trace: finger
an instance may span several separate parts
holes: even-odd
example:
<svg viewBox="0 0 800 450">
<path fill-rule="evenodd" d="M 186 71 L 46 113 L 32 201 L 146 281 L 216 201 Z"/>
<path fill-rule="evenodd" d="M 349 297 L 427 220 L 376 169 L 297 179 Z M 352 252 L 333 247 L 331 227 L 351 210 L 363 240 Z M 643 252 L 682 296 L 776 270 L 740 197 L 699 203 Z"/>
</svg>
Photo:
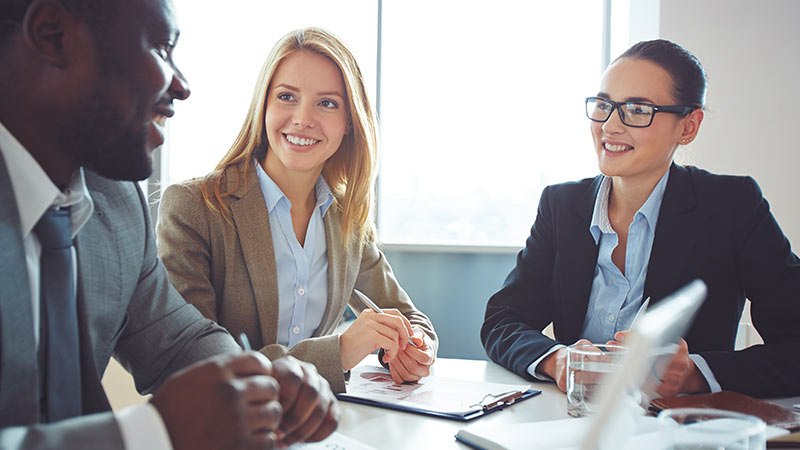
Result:
<svg viewBox="0 0 800 450">
<path fill-rule="evenodd" d="M 239 377 L 259 375 L 272 375 L 272 364 L 264 355 L 258 352 L 249 351 L 245 352 L 227 355 L 225 359 L 222 361 L 222 365 Z"/>
<path fill-rule="evenodd" d="M 284 421 L 281 425 L 281 430 L 286 433 L 284 441 L 288 443 L 302 442 L 316 431 L 323 423 L 334 401 L 326 382 L 315 372 L 311 374 L 307 373 L 307 381 L 299 391 L 298 398 L 291 411 L 284 415 Z"/>
<path fill-rule="evenodd" d="M 339 420 L 340 412 L 338 403 L 333 402 L 328 412 L 328 414 L 321 424 L 306 440 L 306 442 L 317 442 L 323 440 L 333 432 L 337 428 Z"/>
<path fill-rule="evenodd" d="M 624 342 L 627 337 L 630 333 L 630 330 L 622 330 L 624 331 L 619 331 L 615 333 L 614 338 L 615 340 L 620 342 Z"/>
<path fill-rule="evenodd" d="M 239 385 L 239 390 L 241 393 L 243 401 L 248 404 L 261 404 L 273 401 L 278 401 L 280 396 L 280 390 L 279 385 L 276 379 L 270 376 L 259 375 L 246 377 L 233 381 Z"/>
<path fill-rule="evenodd" d="M 401 384 L 406 381 L 414 381 L 419 378 L 414 378 L 409 372 L 403 363 L 400 358 L 398 358 L 390 364 L 390 373 L 394 382 L 398 384 Z"/>
<path fill-rule="evenodd" d="M 399 353 L 398 359 L 407 370 L 411 378 L 405 378 L 406 381 L 415 381 L 427 376 L 430 374 L 430 366 L 421 364 L 411 357 L 408 351 Z M 413 349 L 417 352 L 420 350 Z"/>
<path fill-rule="evenodd" d="M 257 404 L 253 403 L 248 406 L 246 414 L 245 425 L 250 432 L 256 434 L 262 434 L 273 433 L 277 430 L 281 420 L 283 409 L 277 400 Z"/>
<path fill-rule="evenodd" d="M 404 353 L 410 358 L 417 364 L 424 366 L 430 366 L 433 362 L 434 358 L 432 350 L 427 348 L 424 349 L 420 348 L 408 347 Z"/>
<path fill-rule="evenodd" d="M 393 308 L 382 310 L 386 313 L 394 315 L 398 317 L 402 320 L 405 327 L 409 335 L 410 336 L 414 334 L 414 330 L 411 323 L 405 315 L 403 315 L 398 309 Z"/>
<path fill-rule="evenodd" d="M 389 310 L 389 313 L 380 314 L 376 315 L 376 320 L 384 325 L 392 328 L 397 334 L 399 343 L 401 348 L 405 348 L 411 335 L 414 331 L 410 329 L 410 324 L 407 319 L 396 311 Z"/>
<path fill-rule="evenodd" d="M 251 444 L 248 448 L 265 449 L 272 449 L 276 447 L 278 443 L 278 439 L 276 433 L 272 431 L 259 431 L 261 432 L 252 433 L 249 440 Z"/>
</svg>

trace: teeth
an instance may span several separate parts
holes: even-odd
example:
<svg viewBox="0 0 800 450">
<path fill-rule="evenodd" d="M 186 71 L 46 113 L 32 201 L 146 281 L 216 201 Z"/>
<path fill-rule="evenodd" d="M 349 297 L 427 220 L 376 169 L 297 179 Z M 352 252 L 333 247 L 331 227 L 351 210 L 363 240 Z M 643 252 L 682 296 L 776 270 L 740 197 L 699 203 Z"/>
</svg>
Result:
<svg viewBox="0 0 800 450">
<path fill-rule="evenodd" d="M 303 138 L 301 138 L 286 134 L 288 135 L 285 135 L 287 140 L 291 143 L 295 145 L 306 146 L 311 145 L 317 142 L 318 142 L 318 140 Z"/>
<path fill-rule="evenodd" d="M 612 152 L 618 152 L 625 151 L 631 149 L 631 147 L 626 145 L 614 145 L 606 143 L 605 142 L 604 147 L 605 149 Z"/>
</svg>

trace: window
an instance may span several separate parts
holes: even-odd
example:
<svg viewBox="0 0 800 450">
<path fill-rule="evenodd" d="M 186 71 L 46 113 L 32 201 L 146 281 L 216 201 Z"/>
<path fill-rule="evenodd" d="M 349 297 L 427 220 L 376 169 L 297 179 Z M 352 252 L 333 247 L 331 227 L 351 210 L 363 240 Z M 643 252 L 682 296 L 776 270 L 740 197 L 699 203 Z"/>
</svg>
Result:
<svg viewBox="0 0 800 450">
<path fill-rule="evenodd" d="M 603 2 L 524 2 L 501 0 L 489 2 L 405 0 L 401 2 L 384 2 L 381 84 L 382 165 L 380 178 L 379 235 L 385 243 L 521 246 L 535 218 L 539 197 L 545 185 L 595 175 L 597 170 L 582 99 L 596 92 L 602 65 Z"/>
<path fill-rule="evenodd" d="M 449 0 L 427 1 L 306 0 L 280 3 L 251 0 L 237 0 L 234 7 L 193 0 L 175 0 L 182 35 L 174 57 L 192 86 L 190 100 L 178 102 L 161 159 L 161 184 L 167 184 L 207 174 L 225 154 L 243 122 L 261 64 L 279 36 L 299 27 L 318 26 L 331 30 L 350 45 L 363 71 L 374 102 L 377 98 L 376 86 L 380 83 L 381 157 L 377 219 L 380 239 L 387 244 L 406 244 L 521 246 L 534 219 L 540 194 L 545 185 L 595 175 L 597 171 L 587 123 L 583 113 L 583 97 L 595 93 L 602 68 L 604 47 L 625 48 L 627 5 L 604 18 L 604 1 L 584 0 L 574 2 L 464 1 Z M 611 29 L 625 31 L 612 40 L 603 39 L 606 19 Z"/>
</svg>

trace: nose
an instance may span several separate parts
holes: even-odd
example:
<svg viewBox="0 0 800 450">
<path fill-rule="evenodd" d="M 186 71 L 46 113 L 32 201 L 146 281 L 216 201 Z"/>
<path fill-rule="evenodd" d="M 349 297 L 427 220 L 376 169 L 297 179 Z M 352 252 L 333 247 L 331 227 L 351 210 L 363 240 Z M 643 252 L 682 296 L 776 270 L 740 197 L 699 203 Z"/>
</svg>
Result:
<svg viewBox="0 0 800 450">
<path fill-rule="evenodd" d="M 305 102 L 301 101 L 298 105 L 293 112 L 292 121 L 293 125 L 302 128 L 308 128 L 313 127 L 314 122 L 314 118 L 313 105 L 309 102 Z"/>
<path fill-rule="evenodd" d="M 169 90 L 172 97 L 179 100 L 186 100 L 190 96 L 191 92 L 188 82 L 180 70 L 176 66 L 173 70 L 173 75 Z"/>
<path fill-rule="evenodd" d="M 602 130 L 606 135 L 610 135 L 622 133 L 624 130 L 624 125 L 621 120 L 620 112 L 618 108 L 615 108 L 611 113 L 607 121 L 602 124 Z"/>
</svg>

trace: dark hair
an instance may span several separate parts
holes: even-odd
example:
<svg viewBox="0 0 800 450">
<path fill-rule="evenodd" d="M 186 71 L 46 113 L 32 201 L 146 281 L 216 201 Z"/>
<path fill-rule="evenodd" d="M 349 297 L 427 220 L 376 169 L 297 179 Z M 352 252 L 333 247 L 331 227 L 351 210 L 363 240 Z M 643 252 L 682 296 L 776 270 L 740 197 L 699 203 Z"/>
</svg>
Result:
<svg viewBox="0 0 800 450">
<path fill-rule="evenodd" d="M 706 85 L 706 74 L 699 60 L 691 53 L 681 46 L 668 40 L 659 39 L 640 42 L 634 45 L 616 59 L 629 58 L 647 60 L 660 66 L 669 74 L 672 80 L 672 95 L 678 104 L 702 109 L 705 103 Z"/>
<path fill-rule="evenodd" d="M 96 35 L 104 29 L 104 25 L 110 22 L 115 12 L 116 1 L 112 0 L 58 0 L 65 8 L 77 17 L 89 24 L 90 28 Z M 0 0 L 0 45 L 4 44 L 13 31 L 20 27 L 26 12 L 33 0 Z"/>
</svg>

